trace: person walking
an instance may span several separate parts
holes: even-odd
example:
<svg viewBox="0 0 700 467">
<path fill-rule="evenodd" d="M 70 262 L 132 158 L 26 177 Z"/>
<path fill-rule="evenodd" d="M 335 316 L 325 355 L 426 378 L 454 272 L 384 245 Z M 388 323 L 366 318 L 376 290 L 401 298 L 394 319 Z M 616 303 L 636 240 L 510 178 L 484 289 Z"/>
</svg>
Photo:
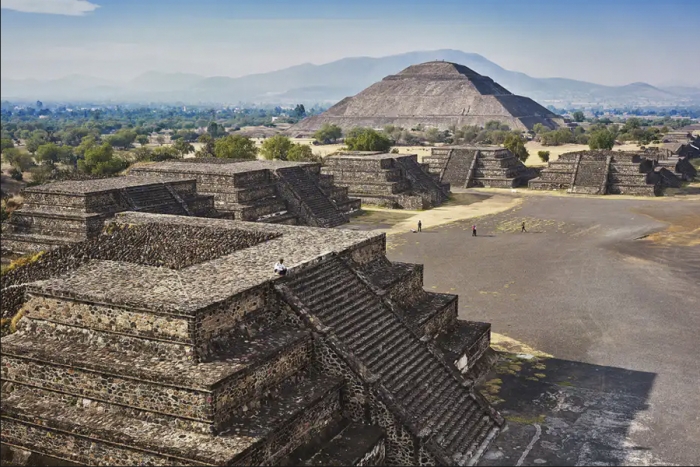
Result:
<svg viewBox="0 0 700 467">
<path fill-rule="evenodd" d="M 525 222 L 523 221 L 521 225 L 521 233 L 525 232 L 526 234 L 527 232 L 527 231 L 525 227 Z"/>
<path fill-rule="evenodd" d="M 418 220 L 417 227 L 417 231 L 420 232 L 421 232 L 422 228 L 422 224 L 420 220 Z"/>
<path fill-rule="evenodd" d="M 476 237 L 477 235 L 476 225 L 473 225 L 472 228 L 472 236 Z"/>
</svg>

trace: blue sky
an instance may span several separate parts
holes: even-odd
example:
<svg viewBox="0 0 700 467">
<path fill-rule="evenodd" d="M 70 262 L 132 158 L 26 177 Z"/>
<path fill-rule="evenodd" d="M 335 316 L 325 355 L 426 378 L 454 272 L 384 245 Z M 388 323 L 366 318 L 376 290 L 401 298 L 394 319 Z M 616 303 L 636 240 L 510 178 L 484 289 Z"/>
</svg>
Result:
<svg viewBox="0 0 700 467">
<path fill-rule="evenodd" d="M 700 0 L 499 0 L 370 1 L 270 0 L 189 0 L 2 0 L 0 69 L 4 78 L 57 78 L 76 73 L 123 81 L 150 70 L 233 76 L 270 71 L 302 63 L 323 63 L 350 56 L 381 56 L 412 51 L 451 48 L 480 54 L 506 68 L 539 77 L 564 77 L 615 85 L 641 81 L 657 84 L 700 84 L 700 34 L 696 28 L 700 12 Z"/>
</svg>

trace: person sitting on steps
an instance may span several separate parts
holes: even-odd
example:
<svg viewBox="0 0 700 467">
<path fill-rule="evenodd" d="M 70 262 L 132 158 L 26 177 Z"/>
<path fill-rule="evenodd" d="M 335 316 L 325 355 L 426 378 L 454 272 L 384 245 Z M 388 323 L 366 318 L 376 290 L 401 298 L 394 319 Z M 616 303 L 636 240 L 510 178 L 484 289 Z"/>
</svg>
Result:
<svg viewBox="0 0 700 467">
<path fill-rule="evenodd" d="M 280 259 L 278 263 L 275 264 L 274 268 L 274 272 L 279 275 L 282 276 L 286 275 L 287 271 L 287 269 L 285 265 L 284 267 L 283 260 L 284 259 Z"/>
</svg>

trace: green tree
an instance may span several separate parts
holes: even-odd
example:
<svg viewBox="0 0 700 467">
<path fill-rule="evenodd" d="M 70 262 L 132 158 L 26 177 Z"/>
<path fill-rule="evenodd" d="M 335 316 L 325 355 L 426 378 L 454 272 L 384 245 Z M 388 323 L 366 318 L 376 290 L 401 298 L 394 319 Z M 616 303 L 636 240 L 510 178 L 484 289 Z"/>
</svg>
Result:
<svg viewBox="0 0 700 467">
<path fill-rule="evenodd" d="M 152 151 L 149 147 L 141 146 L 132 151 L 133 154 L 136 161 L 142 162 L 143 161 L 147 161 L 151 160 L 152 155 Z"/>
<path fill-rule="evenodd" d="M 548 162 L 550 157 L 550 151 L 538 151 L 538 156 L 542 162 Z"/>
<path fill-rule="evenodd" d="M 585 116 L 583 112 L 581 111 L 576 111 L 572 113 L 572 118 L 573 118 L 575 122 L 581 122 L 585 121 Z"/>
<path fill-rule="evenodd" d="M 155 161 L 163 161 L 175 159 L 178 159 L 182 157 L 181 153 L 173 146 L 168 146 L 166 147 L 157 147 L 152 151 L 150 160 Z"/>
<path fill-rule="evenodd" d="M 207 127 L 207 132 L 211 137 L 215 139 L 226 135 L 227 133 L 223 125 L 220 125 L 215 122 L 211 121 Z"/>
<path fill-rule="evenodd" d="M 547 132 L 551 130 L 550 129 L 544 125 L 540 123 L 536 123 L 533 127 L 532 129 L 535 134 L 539 135 Z"/>
<path fill-rule="evenodd" d="M 92 148 L 98 145 L 95 137 L 91 136 L 85 136 L 81 141 L 79 145 L 75 147 L 74 151 L 80 158 L 84 157 L 85 153 L 88 149 Z"/>
<path fill-rule="evenodd" d="M 139 135 L 136 137 L 136 141 L 142 146 L 144 146 L 148 144 L 149 142 L 149 137 L 146 135 Z"/>
<path fill-rule="evenodd" d="M 59 146 L 54 143 L 48 143 L 39 146 L 36 152 L 36 158 L 40 163 L 52 166 L 60 162 L 68 164 L 73 164 L 74 161 L 72 148 L 68 146 Z"/>
<path fill-rule="evenodd" d="M 183 139 L 179 139 L 171 146 L 183 157 L 190 153 L 194 152 L 195 150 L 194 146 L 188 142 Z"/>
<path fill-rule="evenodd" d="M 525 162 L 529 156 L 528 152 L 524 145 L 524 140 L 520 136 L 510 133 L 506 138 L 503 144 L 505 148 L 509 150 L 515 155 L 517 156 L 520 161 Z"/>
<path fill-rule="evenodd" d="M 215 141 L 214 146 L 214 153 L 216 157 L 238 159 L 255 159 L 257 154 L 257 149 L 254 142 L 248 137 L 241 135 L 229 135 Z"/>
<path fill-rule="evenodd" d="M 338 139 L 342 137 L 342 130 L 339 126 L 332 124 L 324 123 L 319 130 L 316 131 L 313 136 L 315 140 L 324 144 L 335 143 Z"/>
<path fill-rule="evenodd" d="M 126 149 L 130 147 L 138 136 L 134 130 L 128 129 L 121 129 L 114 134 L 106 138 L 106 141 L 112 146 L 118 148 Z"/>
<path fill-rule="evenodd" d="M 292 148 L 293 144 L 289 138 L 283 135 L 275 135 L 263 141 L 260 151 L 261 155 L 266 159 L 271 160 L 277 159 L 278 160 L 286 160 L 288 151 Z"/>
<path fill-rule="evenodd" d="M 292 113 L 292 116 L 299 118 L 302 118 L 306 116 L 306 110 L 303 104 L 297 104 Z"/>
<path fill-rule="evenodd" d="M 25 172 L 36 165 L 31 155 L 22 152 L 16 148 L 9 148 L 2 152 L 3 156 L 8 163 L 13 167 L 21 171 L 21 172 Z"/>
<path fill-rule="evenodd" d="M 106 142 L 101 145 L 93 147 L 85 151 L 85 158 L 78 161 L 78 169 L 82 172 L 94 175 L 110 175 L 115 174 L 125 169 L 129 165 L 125 160 L 115 157 L 112 146 Z"/>
<path fill-rule="evenodd" d="M 617 134 L 617 133 L 606 128 L 604 129 L 596 130 L 589 135 L 589 139 L 588 143 L 591 150 L 602 149 L 612 149 L 614 146 Z"/>
<path fill-rule="evenodd" d="M 34 154 L 36 153 L 40 145 L 41 146 L 45 142 L 41 140 L 36 138 L 31 138 L 26 141 L 26 148 L 29 153 Z"/>
<path fill-rule="evenodd" d="M 10 138 L 2 138 L 0 141 L 0 150 L 4 152 L 7 149 L 14 148 L 14 144 Z"/>
<path fill-rule="evenodd" d="M 313 154 L 311 146 L 300 144 L 293 144 L 291 148 L 287 151 L 287 160 L 291 161 L 302 162 L 308 162 L 317 161 Z"/>
<path fill-rule="evenodd" d="M 216 157 L 215 151 L 215 147 L 213 139 L 209 134 L 203 134 L 197 138 L 197 141 L 204 144 L 204 145 L 200 150 L 195 153 L 195 157 Z"/>
<path fill-rule="evenodd" d="M 391 140 L 387 137 L 370 128 L 355 128 L 350 131 L 346 140 L 346 144 L 349 150 L 356 151 L 389 151 L 392 144 Z"/>
</svg>

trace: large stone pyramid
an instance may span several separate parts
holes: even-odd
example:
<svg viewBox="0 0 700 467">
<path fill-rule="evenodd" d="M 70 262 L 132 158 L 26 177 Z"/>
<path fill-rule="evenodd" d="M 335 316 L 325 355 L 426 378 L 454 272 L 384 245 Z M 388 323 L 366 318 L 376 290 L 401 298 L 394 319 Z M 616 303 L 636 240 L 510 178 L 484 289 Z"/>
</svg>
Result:
<svg viewBox="0 0 700 467">
<path fill-rule="evenodd" d="M 452 125 L 471 125 L 484 126 L 488 121 L 497 120 L 514 129 L 527 130 L 540 123 L 553 129 L 563 124 L 563 119 L 529 98 L 515 95 L 488 77 L 481 75 L 462 65 L 441 61 L 434 61 L 410 66 L 397 74 L 388 76 L 352 97 L 347 97 L 322 114 L 310 117 L 291 127 L 290 132 L 294 134 L 313 132 L 326 123 L 335 124 L 346 130 L 356 127 L 380 128 L 389 124 L 409 128 L 421 125 L 446 129 Z"/>
</svg>

